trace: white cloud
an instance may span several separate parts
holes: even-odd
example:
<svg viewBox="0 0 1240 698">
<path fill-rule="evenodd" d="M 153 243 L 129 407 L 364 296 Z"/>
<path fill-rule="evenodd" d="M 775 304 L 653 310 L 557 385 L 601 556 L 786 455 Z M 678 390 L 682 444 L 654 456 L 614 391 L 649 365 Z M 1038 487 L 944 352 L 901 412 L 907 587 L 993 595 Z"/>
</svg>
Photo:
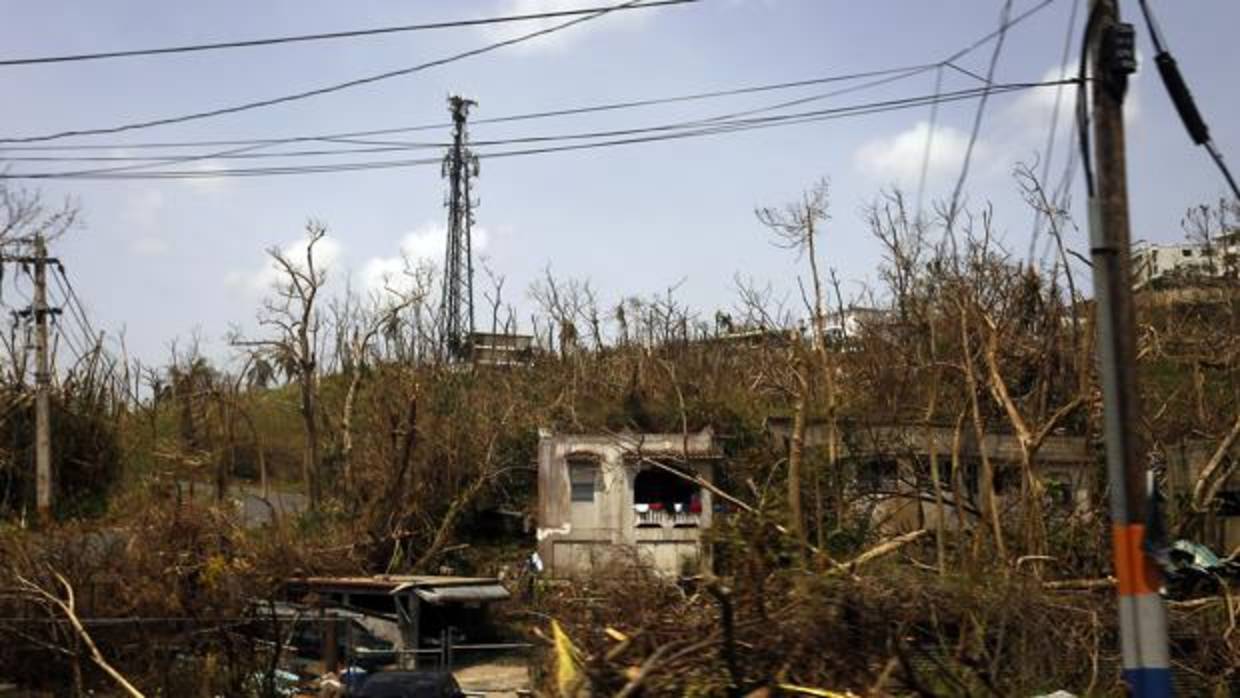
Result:
<svg viewBox="0 0 1240 698">
<path fill-rule="evenodd" d="M 226 275 L 224 281 L 226 286 L 253 292 L 268 292 L 285 279 L 285 275 L 274 259 L 265 253 L 265 260 L 263 266 L 249 273 L 233 271 Z M 314 262 L 316 270 L 329 270 L 342 257 L 342 248 L 339 242 L 330 236 L 326 236 L 317 242 L 314 248 Z M 281 254 L 299 269 L 304 269 L 308 242 L 308 238 L 303 238 L 279 247 Z"/>
<path fill-rule="evenodd" d="M 580 22 L 561 31 L 552 32 L 511 47 L 516 50 L 530 51 L 545 50 L 559 50 L 578 42 L 587 34 L 610 29 L 633 29 L 643 25 L 661 9 L 628 9 L 611 12 L 607 15 Z M 536 31 L 553 28 L 575 19 L 590 17 L 592 15 L 576 15 L 481 26 L 480 30 L 485 38 L 491 42 L 510 40 Z M 579 0 L 505 0 L 494 12 L 494 16 L 533 14 L 574 10 L 592 7 L 590 3 Z"/>
<path fill-rule="evenodd" d="M 902 186 L 914 186 L 919 179 L 930 129 L 929 122 L 922 121 L 907 129 L 892 136 L 868 141 L 857 150 L 854 160 L 859 170 L 876 179 Z M 931 179 L 959 170 L 968 145 L 968 134 L 950 126 L 938 125 L 934 130 L 927 170 L 927 179 Z M 979 140 L 974 149 L 974 161 L 986 158 L 991 147 Z"/>
<path fill-rule="evenodd" d="M 442 269 L 446 247 L 446 225 L 434 222 L 424 224 L 404 235 L 400 241 L 399 254 L 386 257 L 373 257 L 364 264 L 359 274 L 361 286 L 366 291 L 379 292 L 386 288 L 408 290 L 413 280 L 404 274 L 406 260 L 414 267 L 426 264 Z M 484 227 L 473 227 L 471 237 L 475 261 L 488 246 L 490 235 Z"/>
<path fill-rule="evenodd" d="M 1054 85 L 1029 89 L 1011 97 L 996 96 L 987 108 L 987 114 L 973 152 L 970 180 L 1007 176 L 1016 162 L 1033 162 L 1042 157 L 1058 99 L 1058 122 L 1055 161 L 1060 163 L 1073 130 L 1077 92 L 1076 85 L 1064 85 L 1060 88 Z M 857 149 L 854 159 L 858 171 L 884 183 L 913 188 L 919 182 L 930 124 L 923 120 L 904 130 L 886 137 L 870 140 Z M 967 130 L 940 124 L 935 129 L 927 172 L 927 187 L 930 192 L 939 188 L 944 177 L 955 177 L 961 168 L 969 139 Z M 1049 82 L 1075 76 L 1076 66 L 1070 62 L 1067 67 L 1052 66 L 1043 72 L 1040 81 Z M 1140 114 L 1136 80 L 1131 83 L 1125 105 L 1125 116 L 1134 121 Z M 976 105 L 971 105 L 966 113 L 970 121 Z"/>
<path fill-rule="evenodd" d="M 218 193 L 229 188 L 229 180 L 225 177 L 204 174 L 182 180 L 193 189 L 202 193 Z M 196 161 L 185 168 L 200 173 L 208 173 L 213 171 L 227 168 L 227 164 L 220 160 L 212 158 Z"/>
</svg>

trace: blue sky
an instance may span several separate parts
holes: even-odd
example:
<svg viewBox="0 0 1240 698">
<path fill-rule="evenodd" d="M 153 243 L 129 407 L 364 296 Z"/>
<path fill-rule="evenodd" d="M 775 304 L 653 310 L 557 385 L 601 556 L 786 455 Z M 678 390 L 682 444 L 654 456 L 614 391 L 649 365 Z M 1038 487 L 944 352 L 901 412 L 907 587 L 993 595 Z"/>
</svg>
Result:
<svg viewBox="0 0 1240 698">
<path fill-rule="evenodd" d="M 590 279 L 608 304 L 627 294 L 653 294 L 682 281 L 678 295 L 708 316 L 735 303 L 733 279 L 737 272 L 791 293 L 801 266 L 787 251 L 773 246 L 752 215 L 754 206 L 784 203 L 823 175 L 833 182 L 832 217 L 822 247 L 825 265 L 837 268 L 849 294 L 874 278 L 879 252 L 859 212 L 886 184 L 915 188 L 928 126 L 928 107 L 887 114 L 693 139 L 483 162 L 478 190 L 487 264 L 507 277 L 506 294 L 528 312 L 527 286 L 549 264 L 557 274 Z M 958 0 L 706 0 L 693 5 L 617 13 L 543 39 L 390 81 L 272 108 L 181 125 L 76 141 L 114 144 L 172 140 L 250 138 L 443 122 L 446 95 L 457 92 L 477 100 L 476 118 L 793 80 L 936 61 L 995 28 L 1002 3 Z M 211 354 L 226 353 L 222 338 L 231 323 L 248 324 L 264 291 L 264 248 L 296 242 L 308 216 L 324 221 L 332 231 L 332 285 L 341 290 L 347 276 L 360 286 L 405 251 L 441 258 L 444 188 L 437 166 L 309 176 L 179 181 L 64 181 L 39 184 L 47 198 L 77 197 L 85 223 L 56 249 L 98 325 L 125 332 L 134 355 L 159 361 L 169 340 L 199 330 Z M 519 30 L 494 26 L 287 46 L 46 66 L 0 67 L 0 136 L 22 136 L 172 115 L 292 92 L 421 62 L 484 44 Z M 0 47 L 5 58 L 104 50 L 421 22 L 605 4 L 600 0 L 522 0 L 178 3 L 137 0 L 85 3 L 0 1 Z M 1129 147 L 1134 238 L 1166 242 L 1180 237 L 1179 220 L 1188 206 L 1219 197 L 1224 185 L 1203 151 L 1191 146 L 1148 63 L 1135 81 L 1130 108 Z M 1240 5 L 1223 0 L 1152 3 L 1222 150 L 1240 167 L 1240 125 L 1234 67 L 1240 64 Z M 1023 256 L 1032 223 L 1009 174 L 1014 163 L 1039 158 L 1053 112 L 1054 88 L 992 98 L 966 189 L 972 202 L 993 201 L 1008 246 Z M 475 140 L 660 124 L 753 108 L 824 89 L 811 87 L 797 91 L 472 128 Z M 1072 0 L 1059 0 L 1010 32 L 996 75 L 1000 82 L 1040 80 L 1057 74 Z M 926 196 L 951 193 L 975 105 L 964 101 L 941 108 Z M 933 92 L 934 74 L 819 103 L 829 107 Z M 1053 173 L 1061 172 L 1067 146 L 1070 90 L 1066 92 Z M 984 72 L 990 45 L 961 60 L 969 70 Z M 945 90 L 976 85 L 961 74 L 947 73 Z M 1084 224 L 1078 176 L 1074 209 Z M 1136 21 L 1136 3 L 1123 2 L 1128 19 Z M 9 172 L 30 171 L 30 163 L 13 162 Z M 1142 26 L 1141 53 L 1152 55 Z M 1084 231 L 1071 244 L 1085 251 Z"/>
</svg>

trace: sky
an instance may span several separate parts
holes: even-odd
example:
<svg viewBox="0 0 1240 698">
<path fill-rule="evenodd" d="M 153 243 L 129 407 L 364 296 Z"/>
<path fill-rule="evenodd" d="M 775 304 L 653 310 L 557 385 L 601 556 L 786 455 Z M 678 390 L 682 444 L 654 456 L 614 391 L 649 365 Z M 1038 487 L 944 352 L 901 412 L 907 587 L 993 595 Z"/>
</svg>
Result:
<svg viewBox="0 0 1240 698">
<path fill-rule="evenodd" d="M 475 250 L 505 282 L 505 297 L 518 306 L 528 332 L 529 285 L 549 267 L 556 276 L 588 279 L 608 306 L 623 296 L 657 294 L 669 288 L 706 317 L 735 306 L 737 276 L 770 286 L 792 305 L 805 261 L 774 245 L 753 214 L 755 206 L 782 205 L 825 176 L 831 183 L 831 217 L 819 245 L 823 265 L 836 269 L 850 297 L 874 284 L 881 251 L 864 224 L 863 211 L 884 187 L 898 186 L 915 196 L 927 140 L 932 141 L 924 199 L 949 197 L 960 171 L 977 102 L 941 105 L 930 140 L 930 107 L 704 137 L 482 161 Z M 972 0 L 704 0 L 694 4 L 614 13 L 538 39 L 390 80 L 283 105 L 182 124 L 58 142 L 111 145 L 94 154 L 133 155 L 127 144 L 202 139 L 247 139 L 443 123 L 450 93 L 477 100 L 472 119 L 725 89 L 936 62 L 997 28 L 1003 2 Z M 295 249 L 309 218 L 327 225 L 331 289 L 370 288 L 398 267 L 401 253 L 441 262 L 445 226 L 444 183 L 437 166 L 309 175 L 157 181 L 22 180 L 52 202 L 71 196 L 81 207 L 82 223 L 54 248 L 97 326 L 125 338 L 130 354 L 153 364 L 165 359 L 170 340 L 198 333 L 209 355 L 227 356 L 226 333 L 233 324 L 248 329 L 273 277 L 264 250 Z M 548 21 L 199 53 L 32 66 L 0 66 L 0 138 L 148 120 L 290 93 L 433 60 L 555 23 Z M 611 0 L 305 1 L 178 3 L 144 0 L 85 3 L 0 1 L 0 59 L 136 48 L 515 14 L 607 4 Z M 1205 153 L 1188 140 L 1149 61 L 1143 61 L 1127 104 L 1132 238 L 1167 243 L 1184 237 L 1179 222 L 1187 208 L 1222 196 L 1225 185 Z M 993 96 L 988 102 L 965 189 L 970 205 L 993 204 L 1003 241 L 1016 257 L 1027 257 L 1033 218 L 1010 175 L 1014 164 L 1041 162 L 1055 110 L 1056 87 Z M 1240 168 L 1240 97 L 1233 71 L 1240 62 L 1240 5 L 1226 0 L 1151 3 L 1221 149 Z M 667 124 L 757 108 L 839 87 L 822 85 L 729 98 L 471 127 L 474 141 Z M 997 83 L 1058 78 L 1073 0 L 1057 0 L 1008 32 L 995 74 Z M 935 71 L 793 109 L 811 109 L 934 94 Z M 1072 89 L 1064 89 L 1051 171 L 1058 182 L 1069 147 Z M 0 168 L 11 175 L 74 166 L 14 160 L 20 156 L 65 154 L 0 149 Z M 1080 175 L 1076 172 L 1070 246 L 1087 254 Z M 958 61 L 968 71 L 985 73 L 994 44 L 987 44 Z M 974 88 L 978 81 L 952 69 L 943 71 L 943 90 Z M 1153 56 L 1134 2 L 1124 2 L 1127 19 L 1138 23 L 1140 56 Z M 1085 0 L 1080 0 L 1068 65 L 1075 66 Z M 450 136 L 446 127 L 405 137 L 441 142 Z M 208 158 L 182 166 L 204 170 L 238 164 Z M 1034 0 L 1016 0 L 1015 12 L 1035 5 Z M 485 276 L 474 282 L 479 305 Z"/>
</svg>

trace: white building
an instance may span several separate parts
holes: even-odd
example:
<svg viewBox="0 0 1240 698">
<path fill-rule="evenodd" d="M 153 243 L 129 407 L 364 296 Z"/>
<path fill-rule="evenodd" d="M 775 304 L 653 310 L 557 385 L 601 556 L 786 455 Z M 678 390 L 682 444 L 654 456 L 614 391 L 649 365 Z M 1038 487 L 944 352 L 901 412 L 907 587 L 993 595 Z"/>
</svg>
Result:
<svg viewBox="0 0 1240 698">
<path fill-rule="evenodd" d="M 1168 245 L 1145 244 L 1133 250 L 1132 269 L 1134 286 L 1140 288 L 1158 280 L 1176 278 L 1219 278 L 1236 275 L 1240 262 L 1240 243 L 1235 232 L 1210 245 L 1191 243 Z"/>
</svg>

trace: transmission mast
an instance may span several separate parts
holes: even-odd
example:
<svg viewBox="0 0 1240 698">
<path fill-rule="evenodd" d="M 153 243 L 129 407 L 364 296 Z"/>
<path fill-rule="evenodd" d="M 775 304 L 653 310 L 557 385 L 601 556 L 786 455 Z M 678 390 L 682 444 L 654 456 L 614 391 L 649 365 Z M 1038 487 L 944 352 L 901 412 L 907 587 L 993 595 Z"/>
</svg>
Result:
<svg viewBox="0 0 1240 698">
<path fill-rule="evenodd" d="M 467 353 L 469 340 L 474 330 L 474 315 L 472 286 L 473 276 L 471 234 L 474 202 L 471 197 L 471 180 L 479 174 L 479 159 L 469 148 L 466 124 L 470 108 L 476 106 L 477 102 L 458 96 L 451 96 L 448 101 L 454 124 L 453 143 L 443 162 L 442 174 L 449 182 L 447 198 L 448 218 L 441 311 L 442 339 L 446 356 L 450 359 L 463 358 Z"/>
</svg>

